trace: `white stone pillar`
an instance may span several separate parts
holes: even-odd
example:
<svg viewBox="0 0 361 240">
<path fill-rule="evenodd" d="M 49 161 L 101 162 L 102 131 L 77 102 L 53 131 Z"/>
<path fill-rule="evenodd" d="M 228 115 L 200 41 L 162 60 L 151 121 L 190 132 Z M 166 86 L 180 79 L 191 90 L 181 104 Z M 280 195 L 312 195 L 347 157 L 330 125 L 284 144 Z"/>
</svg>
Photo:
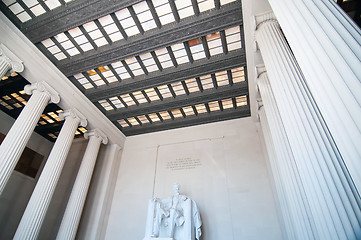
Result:
<svg viewBox="0 0 361 240">
<path fill-rule="evenodd" d="M 101 143 L 107 144 L 108 140 L 106 136 L 100 131 L 96 129 L 90 132 L 85 133 L 85 138 L 89 138 L 89 142 L 87 147 L 72 190 L 59 230 L 57 236 L 57 240 L 71 239 L 75 239 L 81 215 L 86 198 L 92 175 Z"/>
<path fill-rule="evenodd" d="M 268 0 L 290 45 L 305 78 L 305 82 L 308 86 L 316 102 L 334 140 L 346 166 L 358 191 L 361 191 L 361 107 L 361 37 L 359 27 L 331 0 L 300 0 L 296 1 L 282 0 Z"/>
<path fill-rule="evenodd" d="M 3 141 L 0 147 L 0 195 L 3 190 L 25 147 L 42 113 L 49 102 L 57 103 L 61 100 L 57 92 L 47 84 L 44 82 L 43 82 L 25 86 L 25 92 L 32 95 Z"/>
<path fill-rule="evenodd" d="M 257 67 L 258 83 L 258 88 L 263 101 L 263 106 L 258 112 L 266 144 L 267 150 L 269 154 L 270 165 L 275 179 L 276 187 L 279 197 L 288 236 L 288 239 L 314 239 L 314 223 L 312 216 L 309 212 L 309 206 L 303 188 L 292 151 L 286 134 L 283 125 L 276 102 L 275 102 L 272 90 L 269 84 L 267 73 L 264 67 Z"/>
<path fill-rule="evenodd" d="M 257 26 L 256 37 L 267 71 L 270 83 L 290 145 L 308 201 L 317 232 L 317 236 L 322 239 L 356 239 L 361 234 L 360 223 L 360 208 L 358 204 L 359 198 L 352 189 L 352 182 L 348 181 L 348 173 L 343 170 L 343 160 L 332 138 L 315 101 L 306 83 L 303 75 L 272 13 L 256 17 Z M 267 102 L 263 101 L 265 107 Z"/>
<path fill-rule="evenodd" d="M 84 116 L 80 112 L 75 109 L 72 109 L 59 114 L 59 118 L 65 119 L 64 124 L 54 145 L 38 181 L 16 232 L 14 239 L 21 240 L 28 239 L 26 240 L 37 239 L 38 235 L 53 194 L 71 145 L 77 128 L 80 122 L 81 126 L 86 126 L 87 122 Z"/>
<path fill-rule="evenodd" d="M 5 44 L 0 43 L 0 82 L 2 78 L 2 77 L 6 75 L 9 71 L 21 73 L 24 69 L 24 67 L 21 60 L 4 45 Z"/>
</svg>

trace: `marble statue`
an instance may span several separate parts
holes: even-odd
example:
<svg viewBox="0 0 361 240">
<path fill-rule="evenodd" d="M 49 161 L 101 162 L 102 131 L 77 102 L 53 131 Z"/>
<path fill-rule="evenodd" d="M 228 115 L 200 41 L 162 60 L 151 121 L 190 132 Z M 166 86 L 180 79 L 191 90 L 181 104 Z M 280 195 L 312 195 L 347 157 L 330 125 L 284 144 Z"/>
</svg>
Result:
<svg viewBox="0 0 361 240">
<path fill-rule="evenodd" d="M 201 226 L 202 224 L 196 203 L 188 197 L 179 194 L 180 185 L 175 183 L 173 187 L 174 191 L 173 196 L 163 199 L 155 198 L 150 200 L 148 206 L 148 215 L 147 219 L 146 232 L 144 240 L 157 239 L 189 240 L 200 239 L 201 233 Z"/>
</svg>

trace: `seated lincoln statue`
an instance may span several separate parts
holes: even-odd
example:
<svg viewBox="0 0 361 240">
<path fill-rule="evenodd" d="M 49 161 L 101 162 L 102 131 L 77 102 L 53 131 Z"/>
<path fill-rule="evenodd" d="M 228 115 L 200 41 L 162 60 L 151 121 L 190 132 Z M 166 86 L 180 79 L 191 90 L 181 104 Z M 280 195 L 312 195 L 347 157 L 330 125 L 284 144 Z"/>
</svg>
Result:
<svg viewBox="0 0 361 240">
<path fill-rule="evenodd" d="M 189 240 L 200 239 L 201 233 L 201 221 L 197 206 L 195 202 L 186 196 L 179 194 L 180 184 L 174 184 L 174 192 L 173 196 L 163 199 L 155 198 L 150 200 L 148 206 L 148 213 L 146 227 L 146 231 L 144 240 L 157 239 Z"/>
</svg>

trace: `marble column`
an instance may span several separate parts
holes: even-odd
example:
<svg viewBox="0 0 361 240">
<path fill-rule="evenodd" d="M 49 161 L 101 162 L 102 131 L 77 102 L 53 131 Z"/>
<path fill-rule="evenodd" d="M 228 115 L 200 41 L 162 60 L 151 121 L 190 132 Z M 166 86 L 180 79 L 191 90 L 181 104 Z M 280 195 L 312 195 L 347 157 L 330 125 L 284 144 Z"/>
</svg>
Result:
<svg viewBox="0 0 361 240">
<path fill-rule="evenodd" d="M 48 103 L 58 103 L 60 100 L 59 94 L 45 82 L 41 82 L 25 86 L 25 92 L 32 95 L 24 108 L 7 134 L 0 147 L 0 195 L 3 190 L 25 147 L 40 117 Z"/>
<path fill-rule="evenodd" d="M 6 75 L 9 71 L 18 72 L 22 72 L 24 69 L 24 65 L 23 65 L 21 60 L 4 45 L 5 44 L 0 43 L 0 82 L 2 78 L 2 77 Z"/>
<path fill-rule="evenodd" d="M 343 159 L 345 167 L 345 171 L 349 172 L 356 187 L 355 192 L 361 192 L 361 149 L 360 145 L 361 139 L 361 57 L 361 33 L 359 28 L 333 0 L 300 0 L 296 1 L 282 0 L 268 0 L 290 45 L 305 78 L 305 82 L 308 86 L 316 102 Z"/>
<path fill-rule="evenodd" d="M 306 195 L 305 195 L 295 161 L 279 112 L 278 107 L 275 101 L 271 87 L 269 84 L 267 73 L 264 66 L 257 66 L 258 83 L 258 87 L 262 101 L 263 106 L 258 113 L 263 131 L 271 168 L 272 170 L 281 206 L 281 210 L 286 227 L 288 239 L 314 239 L 314 222 L 310 213 Z"/>
<path fill-rule="evenodd" d="M 268 74 L 270 85 L 272 89 L 292 152 L 309 205 L 311 214 L 315 224 L 315 237 L 323 239 L 356 239 L 361 234 L 360 223 L 360 215 L 359 199 L 353 190 L 348 174 L 343 168 L 343 160 L 332 137 L 315 100 L 309 88 L 289 46 L 273 14 L 269 13 L 256 17 L 257 28 L 256 33 L 256 39 Z M 265 98 L 263 102 L 266 107 Z"/>
<path fill-rule="evenodd" d="M 85 138 L 89 138 L 89 142 L 88 144 L 80 167 L 64 214 L 57 236 L 57 239 L 61 240 L 66 239 L 75 239 L 76 234 L 83 208 L 86 198 L 92 175 L 101 143 L 107 144 L 108 140 L 106 136 L 99 130 L 95 129 L 93 131 L 85 133 Z"/>
<path fill-rule="evenodd" d="M 72 109 L 59 114 L 59 118 L 66 119 L 44 167 L 24 213 L 15 235 L 14 239 L 20 240 L 27 239 L 27 240 L 36 239 L 38 235 L 53 194 L 64 164 L 66 159 L 78 126 L 80 124 L 85 127 L 88 124 L 85 118 L 77 109 Z"/>
</svg>

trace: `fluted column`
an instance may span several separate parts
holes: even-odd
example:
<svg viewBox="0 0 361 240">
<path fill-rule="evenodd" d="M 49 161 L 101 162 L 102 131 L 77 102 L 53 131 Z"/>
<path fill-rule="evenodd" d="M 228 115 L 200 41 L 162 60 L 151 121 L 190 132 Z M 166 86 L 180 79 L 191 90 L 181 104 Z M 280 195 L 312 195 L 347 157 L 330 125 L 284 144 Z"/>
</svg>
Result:
<svg viewBox="0 0 361 240">
<path fill-rule="evenodd" d="M 276 184 L 276 188 L 278 193 L 281 204 L 281 210 L 284 216 L 288 239 L 317 239 L 314 227 L 314 222 L 312 216 L 309 212 L 309 208 L 302 184 L 287 136 L 284 129 L 282 120 L 279 114 L 278 107 L 274 99 L 273 93 L 268 78 L 267 73 L 264 66 L 257 66 L 258 80 L 257 78 L 259 92 L 262 98 L 263 107 L 259 111 L 259 115 L 269 157 L 271 167 Z"/>
<path fill-rule="evenodd" d="M 0 194 L 1 194 L 27 143 L 40 117 L 48 103 L 58 103 L 60 100 L 58 93 L 44 82 L 43 82 L 25 86 L 25 92 L 32 95 L 21 113 L 18 117 L 3 141 L 0 147 Z"/>
<path fill-rule="evenodd" d="M 59 114 L 59 118 L 65 119 L 64 124 L 54 145 L 41 174 L 31 197 L 22 218 L 15 235 L 14 239 L 22 240 L 27 239 L 27 240 L 36 239 L 38 235 L 53 194 L 71 145 L 77 128 L 80 122 L 81 126 L 86 126 L 87 122 L 84 116 L 80 112 L 75 109 L 72 109 Z"/>
<path fill-rule="evenodd" d="M 24 67 L 21 60 L 14 54 L 3 44 L 1 42 L 0 47 L 0 81 L 5 74 L 10 71 L 17 72 L 22 72 L 24 69 Z"/>
<path fill-rule="evenodd" d="M 268 0 L 278 20 L 305 77 L 305 82 L 308 86 L 319 108 L 347 168 L 357 189 L 361 191 L 361 116 L 361 37 L 359 28 L 333 0 L 300 0 L 296 1 L 282 0 Z"/>
<path fill-rule="evenodd" d="M 106 136 L 100 131 L 96 129 L 90 132 L 85 133 L 85 138 L 89 138 L 89 142 L 87 147 L 72 190 L 57 236 L 58 240 L 65 240 L 75 239 L 76 234 L 82 212 L 92 175 L 101 143 L 106 144 L 108 140 Z"/>
<path fill-rule="evenodd" d="M 310 208 L 318 237 L 322 239 L 356 239 L 361 234 L 360 223 L 361 216 L 360 211 L 359 198 L 352 188 L 348 173 L 343 167 L 343 160 L 320 112 L 316 102 L 293 55 L 273 14 L 265 14 L 256 18 L 257 26 L 256 37 L 267 71 L 270 83 L 295 161 Z"/>
</svg>

